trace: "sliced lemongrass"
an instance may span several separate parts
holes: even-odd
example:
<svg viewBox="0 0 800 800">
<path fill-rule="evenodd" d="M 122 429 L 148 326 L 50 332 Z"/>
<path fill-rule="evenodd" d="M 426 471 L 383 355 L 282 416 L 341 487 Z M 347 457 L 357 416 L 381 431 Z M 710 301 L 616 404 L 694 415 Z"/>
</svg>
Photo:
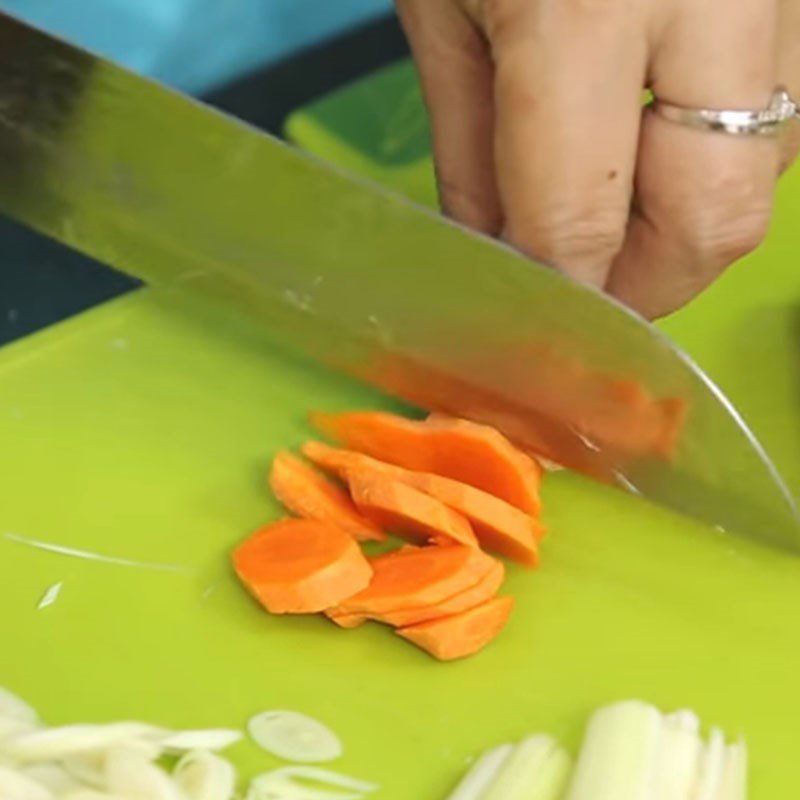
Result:
<svg viewBox="0 0 800 800">
<path fill-rule="evenodd" d="M 27 722 L 11 717 L 4 717 L 0 716 L 0 753 L 2 752 L 3 744 L 2 740 L 25 733 L 29 733 L 38 729 L 38 725 Z"/>
<path fill-rule="evenodd" d="M 167 773 L 137 752 L 122 748 L 110 750 L 106 762 L 106 782 L 108 791 L 112 794 L 117 794 L 130 800 L 185 800 L 182 792 Z"/>
<path fill-rule="evenodd" d="M 104 788 L 106 784 L 105 762 L 107 753 L 104 749 L 100 751 L 92 751 L 79 753 L 64 757 L 61 762 L 68 773 L 83 784 L 98 789 Z"/>
<path fill-rule="evenodd" d="M 663 716 L 661 738 L 656 757 L 652 782 L 653 800 L 687 800 L 696 781 L 702 745 L 702 741 L 699 734 L 700 722 L 696 715 L 689 711 L 679 711 Z"/>
<path fill-rule="evenodd" d="M 106 760 L 108 753 L 108 749 L 102 749 L 77 753 L 61 759 L 61 763 L 68 773 L 85 785 L 98 789 L 106 788 Z M 160 746 L 153 742 L 145 739 L 123 740 L 115 746 L 137 754 L 148 761 L 154 761 L 160 757 L 162 753 Z"/>
<path fill-rule="evenodd" d="M 59 797 L 59 800 L 129 800 L 122 796 L 92 789 L 79 789 L 69 792 Z"/>
<path fill-rule="evenodd" d="M 590 718 L 566 800 L 645 800 L 649 798 L 657 750 L 660 740 L 662 717 L 657 709 L 640 701 L 633 700 L 617 703 L 600 709 Z"/>
<path fill-rule="evenodd" d="M 502 765 L 497 775 L 485 793 L 480 800 L 561 800 L 570 776 L 571 760 L 566 751 L 551 737 L 544 735 L 535 735 L 527 738 L 514 747 L 511 753 Z"/>
<path fill-rule="evenodd" d="M 54 763 L 39 763 L 20 768 L 18 772 L 35 781 L 59 797 L 68 791 L 80 788 L 80 782 L 65 769 L 62 765 Z"/>
<path fill-rule="evenodd" d="M 306 766 L 291 766 L 277 769 L 256 777 L 252 782 L 247 796 L 248 800 L 314 800 L 360 800 L 367 794 L 376 791 L 379 787 L 375 784 L 322 768 Z M 342 788 L 343 792 L 330 790 L 337 790 Z"/>
<path fill-rule="evenodd" d="M 512 744 L 502 744 L 487 751 L 478 758 L 446 800 L 479 800 L 483 797 L 485 792 L 496 776 L 502 765 L 511 753 L 513 748 Z"/>
<path fill-rule="evenodd" d="M 723 732 L 717 728 L 713 728 L 708 742 L 704 748 L 700 759 L 699 770 L 695 788 L 691 800 L 719 800 L 725 762 L 726 750 Z"/>
<path fill-rule="evenodd" d="M 173 771 L 173 779 L 188 800 L 230 800 L 236 789 L 236 770 L 228 760 L 208 751 L 191 751 L 183 756 Z"/>
<path fill-rule="evenodd" d="M 209 729 L 205 730 L 191 730 L 174 732 L 159 738 L 159 743 L 164 750 L 181 753 L 196 750 L 216 751 L 224 749 L 241 740 L 242 734 L 239 730 L 225 729 Z"/>
<path fill-rule="evenodd" d="M 746 744 L 741 740 L 727 746 L 725 752 L 725 760 L 720 789 L 717 796 L 717 800 L 746 800 L 748 791 L 747 787 L 748 781 L 748 754 Z"/>
<path fill-rule="evenodd" d="M 11 691 L 0 686 L 0 719 L 7 718 L 34 725 L 40 721 L 38 715 L 34 708 Z"/>
<path fill-rule="evenodd" d="M 123 742 L 154 735 L 158 728 L 138 722 L 121 722 L 101 725 L 97 724 L 86 724 L 70 725 L 39 730 L 14 736 L 3 743 L 2 750 L 7 757 L 23 763 L 38 761 L 51 761 L 80 752 L 104 749 Z"/>
<path fill-rule="evenodd" d="M 299 712 L 284 710 L 272 710 L 259 713 L 250 719 L 247 726 L 248 733 L 255 743 L 266 751 L 288 761 L 318 763 L 335 760 L 343 754 L 343 748 L 341 742 L 334 732 L 318 720 Z"/>
<path fill-rule="evenodd" d="M 45 787 L 36 781 L 11 768 L 0 765 L 0 798 L 11 800 L 54 800 L 55 795 Z"/>
</svg>

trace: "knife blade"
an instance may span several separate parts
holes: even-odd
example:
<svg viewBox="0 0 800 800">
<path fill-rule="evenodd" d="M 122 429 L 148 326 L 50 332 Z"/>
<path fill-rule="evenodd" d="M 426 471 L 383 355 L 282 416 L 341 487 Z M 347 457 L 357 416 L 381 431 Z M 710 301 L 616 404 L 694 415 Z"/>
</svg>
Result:
<svg viewBox="0 0 800 800">
<path fill-rule="evenodd" d="M 645 497 L 719 527 L 793 549 L 800 547 L 800 517 L 797 504 L 771 461 L 733 406 L 691 360 L 647 323 L 598 292 L 575 283 L 496 242 L 467 231 L 391 193 L 348 176 L 240 122 L 0 12 L 0 210 L 75 249 L 169 291 L 179 291 L 255 321 L 273 340 L 426 408 L 490 422 L 530 449 L 599 479 L 613 481 Z"/>
</svg>

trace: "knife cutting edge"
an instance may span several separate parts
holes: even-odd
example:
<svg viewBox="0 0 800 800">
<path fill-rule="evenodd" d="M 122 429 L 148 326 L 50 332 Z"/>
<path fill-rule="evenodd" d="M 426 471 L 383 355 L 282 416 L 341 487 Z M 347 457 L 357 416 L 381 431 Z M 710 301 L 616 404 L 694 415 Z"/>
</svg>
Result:
<svg viewBox="0 0 800 800">
<path fill-rule="evenodd" d="M 771 461 L 736 410 L 699 368 L 654 328 L 607 297 L 532 262 L 507 247 L 455 225 L 391 193 L 352 178 L 222 113 L 0 13 L 0 210 L 55 239 L 152 284 L 179 291 L 254 320 L 277 341 L 422 406 L 494 424 L 522 445 L 599 479 L 616 482 L 652 500 L 716 526 L 796 550 L 800 545 L 800 515 L 797 504 Z"/>
</svg>

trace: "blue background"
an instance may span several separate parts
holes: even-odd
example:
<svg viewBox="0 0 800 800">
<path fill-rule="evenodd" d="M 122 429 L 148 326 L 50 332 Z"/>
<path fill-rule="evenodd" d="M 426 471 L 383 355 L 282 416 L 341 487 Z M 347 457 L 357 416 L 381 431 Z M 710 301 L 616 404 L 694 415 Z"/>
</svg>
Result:
<svg viewBox="0 0 800 800">
<path fill-rule="evenodd" d="M 284 57 L 297 50 L 390 11 L 392 0 L 0 0 L 0 8 L 144 73 L 158 78 L 189 92 L 204 92 L 241 74 Z"/>
</svg>

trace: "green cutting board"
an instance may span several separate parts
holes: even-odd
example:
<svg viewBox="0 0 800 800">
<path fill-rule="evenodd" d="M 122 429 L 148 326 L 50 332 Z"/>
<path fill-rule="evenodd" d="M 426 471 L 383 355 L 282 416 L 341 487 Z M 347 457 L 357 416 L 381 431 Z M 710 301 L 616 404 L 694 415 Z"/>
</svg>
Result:
<svg viewBox="0 0 800 800">
<path fill-rule="evenodd" d="M 537 572 L 511 568 L 507 588 L 519 601 L 506 632 L 485 652 L 461 663 L 439 664 L 376 624 L 345 632 L 320 618 L 276 618 L 264 614 L 237 585 L 228 565 L 229 550 L 254 527 L 280 513 L 263 484 L 269 458 L 278 448 L 295 446 L 310 434 L 304 415 L 309 408 L 391 407 L 391 402 L 352 382 L 299 361 L 267 344 L 254 329 L 153 290 L 142 290 L 0 350 L 0 682 L 31 700 L 51 722 L 140 718 L 172 725 L 240 725 L 261 708 L 296 708 L 323 719 L 341 735 L 347 752 L 336 768 L 381 783 L 380 800 L 440 800 L 477 750 L 537 730 L 551 731 L 575 748 L 587 714 L 598 704 L 635 695 L 668 708 L 691 706 L 707 721 L 746 736 L 752 751 L 755 800 L 800 796 L 800 762 L 797 758 L 800 563 L 797 559 L 693 524 L 643 502 L 564 473 L 547 478 L 544 495 L 549 533 Z M 721 382 L 758 430 L 795 489 L 800 491 L 800 279 L 793 262 L 799 243 L 800 180 L 796 173 L 783 186 L 775 229 L 767 247 L 744 263 L 694 306 L 666 326 Z M 47 552 L 20 542 L 8 533 L 132 562 L 112 563 Z M 231 752 L 245 776 L 277 764 L 246 741 Z M 313 108 L 303 123 L 335 143 L 339 129 Z M 356 114 L 367 83 L 330 102 Z M 38 609 L 43 593 L 56 582 L 64 582 L 55 604 Z M 424 151 L 397 168 L 426 172 Z"/>
</svg>

